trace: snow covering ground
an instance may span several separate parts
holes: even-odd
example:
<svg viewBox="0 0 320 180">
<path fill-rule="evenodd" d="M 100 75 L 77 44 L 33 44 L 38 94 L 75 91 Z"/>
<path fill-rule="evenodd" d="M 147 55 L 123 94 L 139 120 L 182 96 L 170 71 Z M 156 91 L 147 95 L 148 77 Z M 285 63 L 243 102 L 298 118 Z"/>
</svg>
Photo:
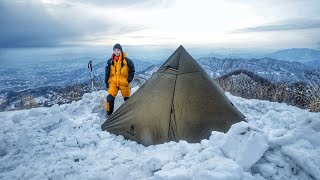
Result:
<svg viewBox="0 0 320 180">
<path fill-rule="evenodd" d="M 209 140 L 203 140 L 199 143 L 191 144 L 185 141 L 171 142 L 154 146 L 145 147 L 134 142 L 101 130 L 100 126 L 104 121 L 104 105 L 107 94 L 105 90 L 84 95 L 82 100 L 70 104 L 56 105 L 49 108 L 38 108 L 27 110 L 0 113 L 0 179 L 153 179 L 213 179 L 226 180 L 241 179 L 245 180 L 256 179 L 320 179 L 320 113 L 312 113 L 289 105 L 257 100 L 248 100 L 226 94 L 236 107 L 246 115 L 248 122 L 235 123 L 226 134 L 219 132 L 213 132 Z M 123 101 L 119 96 L 116 101 L 116 107 L 120 106 Z"/>
</svg>

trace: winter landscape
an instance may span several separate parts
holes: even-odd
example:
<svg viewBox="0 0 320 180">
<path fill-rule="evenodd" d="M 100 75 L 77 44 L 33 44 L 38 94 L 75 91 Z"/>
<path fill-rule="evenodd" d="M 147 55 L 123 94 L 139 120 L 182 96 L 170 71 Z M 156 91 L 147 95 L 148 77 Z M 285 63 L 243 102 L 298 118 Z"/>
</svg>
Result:
<svg viewBox="0 0 320 180">
<path fill-rule="evenodd" d="M 107 93 L 105 89 L 91 93 L 89 74 L 87 67 L 87 62 L 83 60 L 72 72 L 78 72 L 84 80 L 76 83 L 86 85 L 79 99 L 69 99 L 71 103 L 63 103 L 36 108 L 25 110 L 4 112 L 0 113 L 1 129 L 0 159 L 1 163 L 0 179 L 125 179 L 129 178 L 134 179 L 267 179 L 317 179 L 320 175 L 320 160 L 318 155 L 320 151 L 320 113 L 311 113 L 308 108 L 303 109 L 285 104 L 255 99 L 245 99 L 226 93 L 228 97 L 232 102 L 246 117 L 247 122 L 235 123 L 226 134 L 214 131 L 208 140 L 204 139 L 200 143 L 190 144 L 185 141 L 171 142 L 155 146 L 145 147 L 122 137 L 101 130 L 101 125 L 105 120 L 105 104 Z M 313 86 L 319 84 L 319 78 L 307 78 L 302 71 L 313 69 L 302 63 L 284 61 L 268 58 L 248 60 L 242 59 L 219 59 L 212 57 L 205 57 L 196 59 L 213 79 L 241 69 L 253 72 L 260 67 L 266 71 L 259 71 L 261 76 L 271 82 L 283 81 L 292 83 L 304 81 Z M 153 64 L 141 61 L 134 61 L 142 64 L 133 82 L 135 91 L 159 68 L 159 64 Z M 58 84 L 43 89 L 56 90 L 57 94 L 53 93 L 53 97 L 58 96 L 62 86 L 75 84 L 57 80 Z M 103 61 L 93 65 L 96 76 L 103 76 L 98 72 L 103 73 Z M 48 96 L 47 91 L 41 91 L 33 95 L 34 100 L 39 100 L 43 97 Z M 60 77 L 68 77 L 69 80 L 77 76 L 67 70 L 65 74 L 58 73 Z M 242 77 L 246 73 L 241 73 L 234 79 L 244 83 L 246 78 L 254 76 Z M 120 96 L 116 98 L 116 108 L 124 102 Z M 258 61 L 271 61 L 270 68 Z M 45 64 L 40 68 L 44 72 L 49 72 Z M 36 82 L 44 83 L 48 79 L 39 78 Z M 56 75 L 50 74 L 51 79 L 56 79 Z M 32 93 L 31 88 L 27 88 L 21 92 L 28 90 Z M 220 67 L 228 63 L 228 68 Z M 26 76 L 28 69 L 23 78 L 33 79 Z M 249 88 L 245 83 L 243 89 Z M 269 76 L 275 73 L 279 76 Z M 4 96 L 9 91 L 3 91 Z M 12 89 L 20 89 L 19 86 Z M 71 91 L 80 90 L 76 88 Z M 315 72 L 320 72 L 315 68 Z"/>
<path fill-rule="evenodd" d="M 0 1 L 0 18 L 0 32 L 0 179 L 48 179 L 52 180 L 67 179 L 182 179 L 253 180 L 273 179 L 306 180 L 320 180 L 320 44 L 318 35 L 320 31 L 320 4 L 316 1 L 253 1 L 204 1 L 200 3 L 196 1 L 118 1 L 33 0 L 31 1 Z M 155 145 L 145 146 L 118 134 L 102 130 L 101 125 L 108 119 L 106 109 L 108 92 L 105 81 L 105 69 L 115 43 L 121 43 L 124 50 L 135 65 L 135 75 L 130 84 L 132 96 L 142 88 L 162 66 L 177 48 L 182 44 L 211 80 L 218 85 L 234 107 L 238 109 L 245 117 L 245 121 L 234 123 L 227 132 L 211 131 L 211 135 L 197 143 L 191 143 L 184 140 L 177 140 Z M 126 103 L 119 91 L 115 100 L 115 111 Z M 93 70 L 91 80 L 88 64 L 92 60 Z"/>
</svg>

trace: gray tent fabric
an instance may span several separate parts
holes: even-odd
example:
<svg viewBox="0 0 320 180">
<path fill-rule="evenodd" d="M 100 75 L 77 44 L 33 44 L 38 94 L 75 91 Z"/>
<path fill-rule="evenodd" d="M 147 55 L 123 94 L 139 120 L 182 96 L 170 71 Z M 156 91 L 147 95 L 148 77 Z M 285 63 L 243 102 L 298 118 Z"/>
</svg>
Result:
<svg viewBox="0 0 320 180">
<path fill-rule="evenodd" d="M 219 131 L 224 132 L 228 131 L 232 124 L 245 120 L 244 115 L 237 109 L 233 105 L 225 95 L 223 91 L 208 75 L 202 68 L 181 45 L 179 47 L 158 70 L 152 75 L 148 81 L 144 84 L 123 104 L 102 124 L 101 128 L 111 133 L 122 135 L 126 138 L 137 142 L 146 146 L 159 144 L 170 141 L 186 140 L 187 142 L 194 143 L 199 142 L 203 139 L 208 139 L 212 131 Z"/>
</svg>

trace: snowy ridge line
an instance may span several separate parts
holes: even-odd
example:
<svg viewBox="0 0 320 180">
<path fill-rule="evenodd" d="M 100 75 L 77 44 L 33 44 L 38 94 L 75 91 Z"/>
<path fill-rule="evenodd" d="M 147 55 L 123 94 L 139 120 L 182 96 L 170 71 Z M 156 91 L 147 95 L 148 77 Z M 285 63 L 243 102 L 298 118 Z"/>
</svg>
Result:
<svg viewBox="0 0 320 180">
<path fill-rule="evenodd" d="M 307 65 L 297 62 L 292 62 L 274 59 L 266 57 L 258 59 L 253 59 L 231 58 L 220 59 L 212 57 L 205 57 L 197 59 L 199 63 L 211 77 L 216 78 L 232 72 L 234 71 L 243 69 L 244 70 L 251 71 L 273 83 L 285 82 L 289 84 L 295 84 L 293 83 L 303 82 L 312 86 L 317 86 L 319 83 L 319 78 L 320 72 L 318 68 L 314 66 L 311 67 Z"/>
<path fill-rule="evenodd" d="M 247 117 L 248 122 L 234 124 L 226 134 L 213 131 L 209 139 L 194 144 L 183 141 L 166 143 L 159 145 L 145 147 L 134 142 L 101 130 L 100 126 L 104 121 L 106 91 L 99 91 L 84 95 L 82 100 L 68 104 L 56 105 L 49 108 L 37 108 L 25 110 L 0 113 L 0 179 L 153 179 L 244 179 L 316 179 L 320 177 L 320 120 L 320 113 L 311 113 L 295 107 L 273 102 L 257 100 L 249 100 L 227 94 L 232 103 Z M 116 99 L 116 108 L 123 104 L 123 100 L 119 95 Z"/>
</svg>

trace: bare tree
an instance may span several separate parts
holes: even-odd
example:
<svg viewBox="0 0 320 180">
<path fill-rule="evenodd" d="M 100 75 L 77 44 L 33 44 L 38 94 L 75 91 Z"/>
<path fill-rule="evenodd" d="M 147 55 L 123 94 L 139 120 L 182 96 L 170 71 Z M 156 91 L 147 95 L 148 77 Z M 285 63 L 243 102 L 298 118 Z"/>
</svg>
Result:
<svg viewBox="0 0 320 180">
<path fill-rule="evenodd" d="M 39 105 L 35 98 L 30 94 L 23 94 L 21 97 L 20 104 L 23 110 L 24 109 L 28 109 L 32 108 L 39 107 Z"/>
</svg>

